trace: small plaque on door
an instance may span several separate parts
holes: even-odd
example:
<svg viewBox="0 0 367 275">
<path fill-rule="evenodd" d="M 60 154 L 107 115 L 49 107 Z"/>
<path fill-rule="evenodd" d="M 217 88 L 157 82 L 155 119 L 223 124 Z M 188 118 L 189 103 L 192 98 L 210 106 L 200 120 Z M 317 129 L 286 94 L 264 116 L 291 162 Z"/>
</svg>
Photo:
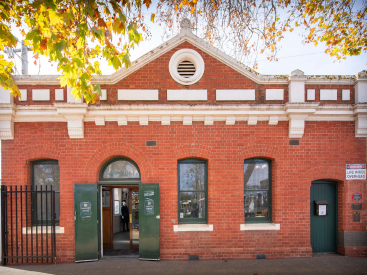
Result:
<svg viewBox="0 0 367 275">
<path fill-rule="evenodd" d="M 80 216 L 82 219 L 89 218 L 92 216 L 91 206 L 91 202 L 81 202 L 80 205 Z"/>
<path fill-rule="evenodd" d="M 147 215 L 154 215 L 154 200 L 152 199 L 145 199 L 144 204 L 144 214 Z"/>
</svg>

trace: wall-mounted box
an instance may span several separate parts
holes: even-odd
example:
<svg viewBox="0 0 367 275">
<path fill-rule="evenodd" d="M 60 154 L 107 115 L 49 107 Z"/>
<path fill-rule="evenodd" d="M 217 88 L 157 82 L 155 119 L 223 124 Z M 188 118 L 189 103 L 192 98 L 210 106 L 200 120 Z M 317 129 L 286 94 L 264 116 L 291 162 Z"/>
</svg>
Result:
<svg viewBox="0 0 367 275">
<path fill-rule="evenodd" d="M 327 200 L 314 200 L 315 215 L 318 216 L 324 216 L 328 215 L 328 204 L 329 204 Z"/>
</svg>

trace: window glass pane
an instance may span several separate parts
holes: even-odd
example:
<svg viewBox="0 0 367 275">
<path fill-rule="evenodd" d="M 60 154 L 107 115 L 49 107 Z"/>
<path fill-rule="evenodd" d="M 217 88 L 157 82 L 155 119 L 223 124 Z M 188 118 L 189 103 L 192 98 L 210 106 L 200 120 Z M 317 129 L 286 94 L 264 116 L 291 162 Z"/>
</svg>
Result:
<svg viewBox="0 0 367 275">
<path fill-rule="evenodd" d="M 180 218 L 205 218 L 205 192 L 180 192 Z"/>
<path fill-rule="evenodd" d="M 205 190 L 205 164 L 195 164 L 181 163 L 180 166 L 180 190 Z"/>
<path fill-rule="evenodd" d="M 34 164 L 33 167 L 34 190 L 40 190 L 45 191 L 47 186 L 47 190 L 51 190 L 52 185 L 52 190 L 56 191 L 55 196 L 55 207 L 56 221 L 58 221 L 60 216 L 60 176 L 59 167 L 58 163 L 54 162 L 55 163 L 44 163 Z M 45 224 L 51 224 L 46 221 L 52 221 L 51 212 L 53 205 L 52 197 L 51 193 L 47 192 L 43 192 L 41 193 L 37 193 L 36 200 L 35 199 L 36 207 L 34 208 L 37 212 L 36 216 L 37 215 L 36 219 L 40 225 L 41 220 Z"/>
<path fill-rule="evenodd" d="M 268 195 L 268 191 L 245 191 L 244 198 L 244 205 L 245 217 L 268 217 L 268 209 L 269 205 L 268 200 L 269 199 Z"/>
<path fill-rule="evenodd" d="M 52 189 L 56 191 L 60 191 L 60 180 L 59 165 L 56 163 L 52 164 L 35 164 L 34 167 L 34 185 L 37 186 L 37 190 L 40 190 L 41 185 L 44 191 L 45 189 L 46 184 L 48 186 L 48 190 L 50 190 L 50 186 L 52 185 Z"/>
<path fill-rule="evenodd" d="M 52 202 L 52 196 L 50 192 L 42 192 L 42 195 L 41 193 L 37 193 L 37 202 L 36 200 L 37 205 L 36 210 L 37 208 L 37 221 L 39 222 L 44 221 L 42 222 L 51 221 L 51 213 L 52 207 L 53 207 L 55 206 L 55 212 L 56 216 L 55 220 L 59 222 L 60 212 L 60 192 L 56 192 L 55 195 L 55 202 L 54 206 L 53 205 Z M 45 190 L 45 188 L 42 189 Z"/>
<path fill-rule="evenodd" d="M 125 160 L 119 160 L 114 162 L 113 162 L 106 167 L 104 172 L 103 174 L 103 178 L 114 178 L 118 179 L 135 178 L 140 178 L 140 176 L 139 172 L 135 166 L 131 163 Z"/>
<path fill-rule="evenodd" d="M 244 178 L 245 190 L 258 189 L 269 189 L 269 166 L 267 162 L 265 161 L 259 161 L 257 162 L 249 163 L 245 163 L 244 166 Z"/>
<path fill-rule="evenodd" d="M 109 209 L 110 205 L 110 187 L 103 187 L 102 190 L 102 207 L 108 207 Z"/>
</svg>

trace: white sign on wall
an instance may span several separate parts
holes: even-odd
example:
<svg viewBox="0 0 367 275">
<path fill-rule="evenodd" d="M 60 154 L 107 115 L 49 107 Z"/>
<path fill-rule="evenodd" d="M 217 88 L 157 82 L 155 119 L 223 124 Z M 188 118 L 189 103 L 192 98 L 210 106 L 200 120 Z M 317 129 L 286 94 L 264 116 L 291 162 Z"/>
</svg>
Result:
<svg viewBox="0 0 367 275">
<path fill-rule="evenodd" d="M 349 180 L 366 180 L 366 164 L 347 164 L 346 167 L 346 179 Z"/>
</svg>

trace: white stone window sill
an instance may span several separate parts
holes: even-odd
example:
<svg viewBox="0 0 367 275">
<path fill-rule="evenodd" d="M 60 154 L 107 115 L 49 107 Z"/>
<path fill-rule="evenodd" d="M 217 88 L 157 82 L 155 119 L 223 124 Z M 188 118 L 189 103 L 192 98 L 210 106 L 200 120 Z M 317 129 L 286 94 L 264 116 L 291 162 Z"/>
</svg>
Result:
<svg viewBox="0 0 367 275">
<path fill-rule="evenodd" d="M 32 228 L 30 227 L 23 227 L 22 230 L 22 234 L 32 234 L 32 230 L 34 234 L 35 233 L 41 234 L 41 230 L 43 234 L 50 233 L 52 232 L 52 227 L 50 226 L 33 226 Z M 64 227 L 56 226 L 55 227 L 55 233 L 62 234 L 64 233 Z"/>
<path fill-rule="evenodd" d="M 180 232 L 197 231 L 213 231 L 213 225 L 211 224 L 182 224 L 178 225 L 174 225 L 174 232 Z"/>
<path fill-rule="evenodd" d="M 280 224 L 268 223 L 251 223 L 249 224 L 242 224 L 240 225 L 240 229 L 241 231 L 254 230 L 280 230 Z"/>
</svg>

